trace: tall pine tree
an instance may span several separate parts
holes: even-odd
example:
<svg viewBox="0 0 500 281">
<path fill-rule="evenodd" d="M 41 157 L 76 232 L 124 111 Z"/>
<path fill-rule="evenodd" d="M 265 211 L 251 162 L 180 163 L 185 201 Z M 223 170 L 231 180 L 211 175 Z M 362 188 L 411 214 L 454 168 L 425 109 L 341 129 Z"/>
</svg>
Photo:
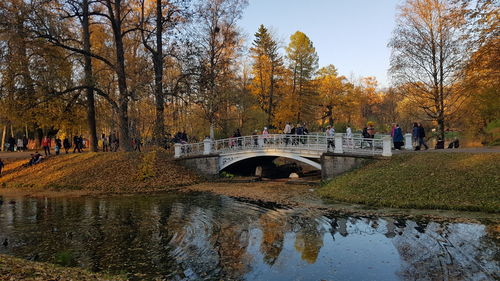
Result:
<svg viewBox="0 0 500 281">
<path fill-rule="evenodd" d="M 252 89 L 252 93 L 258 97 L 259 104 L 261 108 L 267 115 L 267 126 L 273 126 L 273 119 L 275 111 L 275 108 L 278 102 L 277 91 L 277 80 L 283 69 L 283 61 L 282 57 L 279 53 L 279 46 L 276 40 L 272 36 L 268 30 L 264 25 L 260 25 L 259 29 L 255 34 L 255 38 L 251 50 L 254 63 L 252 68 L 253 76 L 254 76 L 251 87 Z"/>
</svg>

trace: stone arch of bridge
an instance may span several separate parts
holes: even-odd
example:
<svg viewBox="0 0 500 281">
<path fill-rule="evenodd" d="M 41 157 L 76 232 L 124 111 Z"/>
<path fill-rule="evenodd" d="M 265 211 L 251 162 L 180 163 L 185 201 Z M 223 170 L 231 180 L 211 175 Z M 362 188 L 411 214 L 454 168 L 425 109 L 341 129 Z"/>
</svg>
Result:
<svg viewBox="0 0 500 281">
<path fill-rule="evenodd" d="M 262 152 L 252 152 L 238 153 L 227 155 L 220 155 L 220 161 L 219 170 L 221 171 L 226 168 L 240 161 L 247 159 L 258 157 L 263 157 L 267 156 L 274 157 L 282 157 L 292 159 L 309 165 L 317 169 L 321 170 L 321 164 L 295 153 L 281 152 L 277 151 L 269 152 L 264 151 Z"/>
</svg>

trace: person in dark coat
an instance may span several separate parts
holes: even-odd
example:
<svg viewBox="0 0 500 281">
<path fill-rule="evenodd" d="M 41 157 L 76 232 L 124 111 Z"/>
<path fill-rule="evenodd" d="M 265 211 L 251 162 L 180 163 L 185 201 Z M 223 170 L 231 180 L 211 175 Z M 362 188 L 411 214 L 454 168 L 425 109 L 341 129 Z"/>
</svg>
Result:
<svg viewBox="0 0 500 281">
<path fill-rule="evenodd" d="M 81 153 L 81 148 L 80 139 L 79 137 L 75 135 L 73 138 L 73 142 L 74 148 L 73 153 L 74 153 L 78 150 L 79 153 Z"/>
<path fill-rule="evenodd" d="M 9 146 L 8 150 L 12 152 L 14 151 L 15 146 L 16 142 L 14 138 L 13 137 L 9 137 L 8 142 Z"/>
<path fill-rule="evenodd" d="M 63 141 L 63 146 L 65 150 L 66 154 L 68 154 L 68 150 L 71 148 L 71 144 L 68 138 L 66 136 Z"/>
<path fill-rule="evenodd" d="M 418 123 L 414 122 L 416 123 L 413 123 L 412 134 L 413 141 L 415 144 L 416 147 L 418 144 L 418 133 L 419 129 L 418 127 Z"/>
<path fill-rule="evenodd" d="M 25 136 L 24 135 L 22 140 L 23 142 L 23 147 L 24 151 L 27 151 L 28 147 L 28 142 L 29 144 L 28 138 Z"/>
<path fill-rule="evenodd" d="M 422 147 L 421 146 L 423 145 L 427 151 L 428 147 L 428 146 L 425 141 L 425 130 L 420 122 L 419 124 L 418 122 L 418 146 Z"/>
<path fill-rule="evenodd" d="M 57 138 L 55 141 L 55 149 L 56 155 L 59 155 L 60 153 L 61 148 L 62 150 L 62 142 L 60 138 Z"/>
<path fill-rule="evenodd" d="M 404 144 L 403 139 L 404 139 L 403 136 L 402 130 L 397 123 L 396 126 L 394 129 L 393 138 L 394 148 L 398 150 L 400 150 L 402 145 Z"/>
<path fill-rule="evenodd" d="M 3 161 L 0 159 L 0 178 L 2 175 L 2 170 L 4 167 L 5 166 Z"/>
<path fill-rule="evenodd" d="M 234 137 L 237 138 L 237 142 L 238 146 L 242 146 L 242 141 L 241 137 L 242 137 L 239 127 L 235 132 Z"/>
</svg>

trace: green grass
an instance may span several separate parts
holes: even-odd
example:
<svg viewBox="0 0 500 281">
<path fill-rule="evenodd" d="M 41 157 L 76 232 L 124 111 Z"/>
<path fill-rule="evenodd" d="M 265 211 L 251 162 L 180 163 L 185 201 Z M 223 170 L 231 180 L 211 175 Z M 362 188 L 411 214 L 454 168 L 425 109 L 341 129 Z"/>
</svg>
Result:
<svg viewBox="0 0 500 281">
<path fill-rule="evenodd" d="M 338 201 L 363 204 L 380 207 L 460 210 L 495 212 L 500 212 L 500 153 L 453 153 L 423 152 L 396 155 L 387 160 L 375 161 L 361 168 L 340 176 L 320 188 L 319 193 L 323 198 Z"/>
</svg>

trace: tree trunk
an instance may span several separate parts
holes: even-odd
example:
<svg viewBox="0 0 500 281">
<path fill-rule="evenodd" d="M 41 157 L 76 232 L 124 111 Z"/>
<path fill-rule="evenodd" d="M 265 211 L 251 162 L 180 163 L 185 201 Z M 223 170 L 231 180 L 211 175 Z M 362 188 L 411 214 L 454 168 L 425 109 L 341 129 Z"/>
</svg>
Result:
<svg viewBox="0 0 500 281">
<path fill-rule="evenodd" d="M 273 112 L 273 108 L 274 82 L 274 68 L 275 67 L 271 66 L 270 83 L 269 100 L 268 111 L 268 125 L 271 129 L 272 124 Z"/>
<path fill-rule="evenodd" d="M 115 69 L 117 76 L 119 92 L 118 107 L 118 111 L 120 135 L 120 150 L 127 151 L 132 151 L 129 133 L 128 118 L 128 93 L 126 80 L 125 63 L 125 59 L 121 24 L 122 22 L 121 5 L 121 0 L 116 0 L 112 2 L 108 0 L 107 3 L 109 14 L 113 16 L 111 24 L 113 31 L 115 46 L 116 64 Z M 112 6 L 112 5 L 114 5 L 114 10 Z"/>
<path fill-rule="evenodd" d="M 210 125 L 210 139 L 215 139 L 214 128 L 214 124 L 211 120 Z"/>
<path fill-rule="evenodd" d="M 329 105 L 331 106 L 327 106 L 328 124 L 328 125 L 333 126 L 333 106 Z"/>
<path fill-rule="evenodd" d="M 0 149 L 1 151 L 5 151 L 5 140 L 7 128 L 7 125 L 4 125 L 3 128 L 2 136 L 1 145 L 1 149 Z"/>
<path fill-rule="evenodd" d="M 93 80 L 91 58 L 89 55 L 84 55 L 84 77 L 86 89 L 87 107 L 87 119 L 88 127 L 90 135 L 90 151 L 97 152 L 98 148 L 98 144 L 96 128 L 95 106 L 93 86 Z M 88 0 L 83 0 L 82 5 L 83 10 L 82 25 L 83 48 L 86 53 L 90 53 L 91 49 L 90 41 L 89 16 L 89 7 Z"/>
<path fill-rule="evenodd" d="M 163 81 L 162 82 L 163 74 L 163 49 L 162 51 L 163 43 L 162 39 L 163 31 L 163 27 L 162 16 L 163 18 L 161 0 L 156 0 L 156 50 L 152 52 L 152 56 L 154 65 L 155 77 L 155 103 L 156 115 L 153 133 L 153 143 L 159 146 L 163 145 L 165 141 L 164 108 L 164 104 Z"/>
</svg>

